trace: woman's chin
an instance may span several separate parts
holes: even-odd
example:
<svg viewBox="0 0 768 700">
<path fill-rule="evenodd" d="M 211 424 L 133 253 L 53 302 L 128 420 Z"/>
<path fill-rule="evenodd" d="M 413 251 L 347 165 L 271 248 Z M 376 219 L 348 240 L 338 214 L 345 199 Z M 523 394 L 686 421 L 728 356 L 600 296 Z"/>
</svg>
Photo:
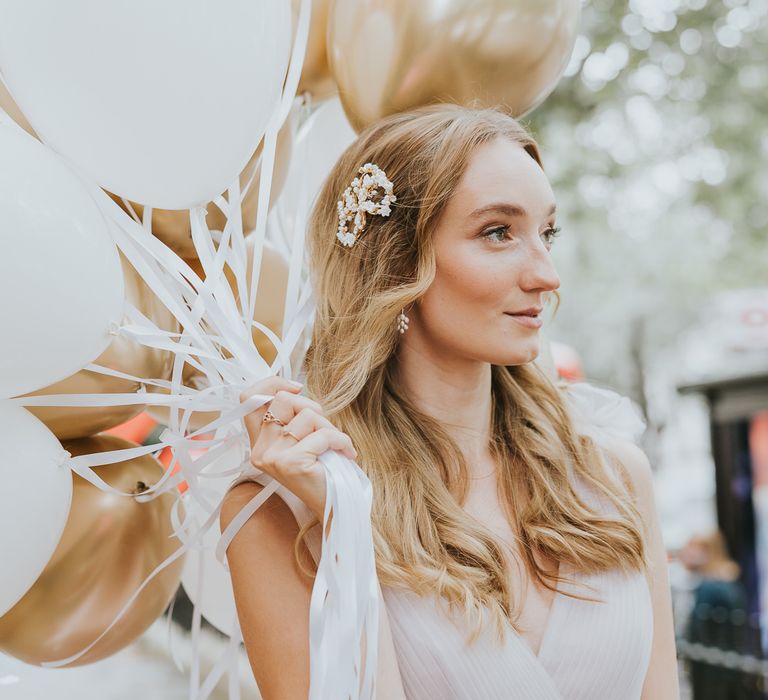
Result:
<svg viewBox="0 0 768 700">
<path fill-rule="evenodd" d="M 490 362 L 495 365 L 499 365 L 508 366 L 525 364 L 534 360 L 540 355 L 540 345 L 538 341 L 538 336 L 533 342 L 521 343 L 512 352 L 508 347 L 496 354 L 496 358 Z"/>
</svg>

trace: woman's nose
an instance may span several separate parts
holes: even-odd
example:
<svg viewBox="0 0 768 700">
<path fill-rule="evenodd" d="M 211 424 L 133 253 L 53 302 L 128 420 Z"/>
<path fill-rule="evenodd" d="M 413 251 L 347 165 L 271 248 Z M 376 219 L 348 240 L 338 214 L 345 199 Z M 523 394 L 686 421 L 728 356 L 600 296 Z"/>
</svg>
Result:
<svg viewBox="0 0 768 700">
<path fill-rule="evenodd" d="M 558 275 L 550 252 L 543 243 L 533 246 L 525 268 L 524 281 L 524 285 L 530 290 L 540 290 L 553 291 L 559 288 L 560 284 L 560 279 Z"/>
</svg>

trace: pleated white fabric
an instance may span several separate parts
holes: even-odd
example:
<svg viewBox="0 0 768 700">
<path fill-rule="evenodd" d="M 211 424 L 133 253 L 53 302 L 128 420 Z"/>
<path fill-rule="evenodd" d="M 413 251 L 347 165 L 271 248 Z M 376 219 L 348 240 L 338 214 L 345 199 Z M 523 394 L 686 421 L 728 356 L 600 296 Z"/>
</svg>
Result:
<svg viewBox="0 0 768 700">
<path fill-rule="evenodd" d="M 421 596 L 413 592 L 381 586 L 407 700 L 639 700 L 650 657 L 653 633 L 653 610 L 647 580 L 641 572 L 626 573 L 618 570 L 588 576 L 562 563 L 559 571 L 574 582 L 561 582 L 553 600 L 539 653 L 535 654 L 526 641 L 509 625 L 506 641 L 500 644 L 490 623 L 471 647 L 466 644 L 468 630 L 459 616 L 452 614 L 439 596 Z M 645 426 L 629 400 L 611 391 L 581 382 L 570 396 L 570 406 L 577 415 L 577 428 L 599 442 L 608 434 L 634 440 Z M 291 493 L 281 486 L 276 492 L 287 502 L 300 526 L 312 518 L 310 511 Z M 317 562 L 321 553 L 320 526 L 316 526 L 308 532 L 307 545 Z M 575 490 L 597 507 L 608 513 L 607 504 L 576 481 Z M 237 482 L 249 479 L 266 483 L 258 472 L 241 475 Z M 585 602 L 562 594 L 568 591 L 597 600 Z"/>
<path fill-rule="evenodd" d="M 581 589 L 578 585 L 561 583 L 560 589 L 586 594 L 603 602 L 580 601 L 558 593 L 554 599 L 538 656 L 510 625 L 505 643 L 500 645 L 490 624 L 472 646 L 467 646 L 464 623 L 457 615 L 451 619 L 446 605 L 435 597 L 421 597 L 411 592 L 382 587 L 404 687 L 409 700 L 440 698 L 446 700 L 639 700 L 650 656 L 653 629 L 650 593 L 644 575 L 612 572 L 591 576 L 580 575 L 561 567 L 561 573 L 574 577 L 577 583 L 589 583 L 595 590 Z"/>
</svg>

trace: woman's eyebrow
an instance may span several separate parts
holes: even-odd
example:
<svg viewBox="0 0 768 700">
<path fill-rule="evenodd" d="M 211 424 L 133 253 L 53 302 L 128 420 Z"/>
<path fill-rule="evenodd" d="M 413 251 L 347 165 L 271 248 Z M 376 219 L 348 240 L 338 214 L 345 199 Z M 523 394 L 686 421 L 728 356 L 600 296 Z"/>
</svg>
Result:
<svg viewBox="0 0 768 700">
<path fill-rule="evenodd" d="M 528 213 L 525 208 L 520 205 L 500 202 L 501 203 L 493 203 L 482 207 L 475 210 L 470 214 L 470 218 L 475 218 L 490 213 L 501 213 L 513 217 L 526 217 Z M 556 206 L 554 203 L 549 210 L 547 216 L 554 214 L 556 210 Z"/>
</svg>

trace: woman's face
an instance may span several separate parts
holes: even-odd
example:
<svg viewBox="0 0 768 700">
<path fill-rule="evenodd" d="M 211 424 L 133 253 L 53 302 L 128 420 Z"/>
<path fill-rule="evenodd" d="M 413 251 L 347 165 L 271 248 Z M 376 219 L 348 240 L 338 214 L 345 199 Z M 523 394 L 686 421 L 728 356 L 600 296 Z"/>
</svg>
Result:
<svg viewBox="0 0 768 700">
<path fill-rule="evenodd" d="M 497 365 L 522 364 L 535 359 L 540 349 L 539 329 L 542 316 L 540 312 L 551 293 L 561 285 L 550 254 L 555 224 L 555 200 L 548 179 L 539 165 L 520 145 L 504 137 L 477 148 L 471 158 L 468 167 L 437 225 L 434 235 L 437 272 L 435 280 L 411 313 L 411 331 L 416 328 L 428 345 L 443 356 L 482 361 Z M 530 309 L 534 317 L 518 315 Z"/>
</svg>

